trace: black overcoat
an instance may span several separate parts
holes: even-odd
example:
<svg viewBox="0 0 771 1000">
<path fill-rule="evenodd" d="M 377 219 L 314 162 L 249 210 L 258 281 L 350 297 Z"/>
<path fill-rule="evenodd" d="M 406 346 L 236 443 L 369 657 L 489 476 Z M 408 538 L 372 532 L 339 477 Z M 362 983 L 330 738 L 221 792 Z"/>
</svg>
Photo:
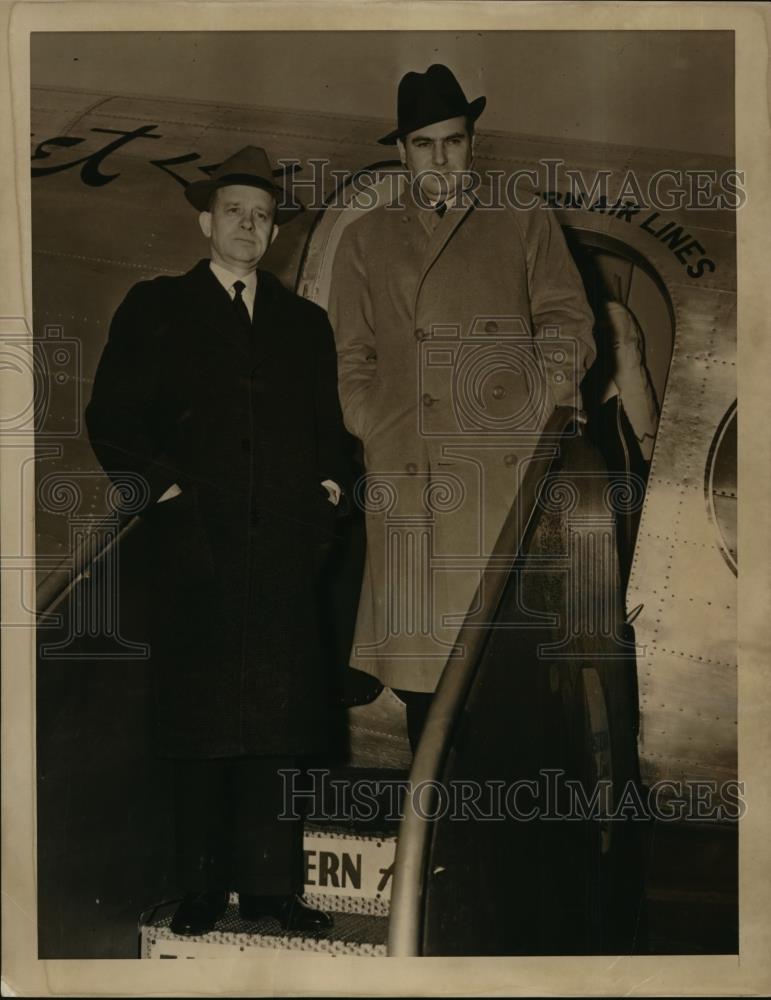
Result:
<svg viewBox="0 0 771 1000">
<path fill-rule="evenodd" d="M 260 270 L 251 332 L 239 324 L 228 295 L 203 259 L 188 274 L 145 281 L 132 287 L 114 316 L 85 417 L 92 445 L 104 469 L 115 482 L 128 477 L 146 485 L 146 500 L 140 511 L 149 533 L 151 632 L 158 744 L 161 755 L 208 758 L 246 754 L 305 754 L 326 749 L 329 737 L 331 692 L 319 641 L 314 572 L 319 549 L 334 533 L 335 511 L 320 484 L 325 478 L 347 485 L 344 432 L 338 399 L 334 339 L 324 310 L 286 290 L 274 276 Z M 183 489 L 179 497 L 155 502 L 175 482 Z"/>
</svg>

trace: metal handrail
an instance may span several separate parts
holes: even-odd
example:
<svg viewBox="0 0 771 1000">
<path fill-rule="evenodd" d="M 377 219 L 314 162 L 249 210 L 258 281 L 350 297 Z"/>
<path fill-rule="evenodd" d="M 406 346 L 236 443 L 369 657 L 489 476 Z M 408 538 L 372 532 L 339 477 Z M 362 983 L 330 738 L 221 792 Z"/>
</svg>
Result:
<svg viewBox="0 0 771 1000">
<path fill-rule="evenodd" d="M 490 628 L 476 627 L 468 616 L 455 644 L 463 653 L 449 659 L 432 700 L 410 773 L 410 788 L 415 789 L 423 783 L 436 781 L 448 751 L 454 723 L 465 703 L 467 693 L 490 635 Z M 550 417 L 542 433 L 541 441 L 555 441 L 553 452 L 534 459 L 529 465 L 481 579 L 473 608 L 484 598 L 481 612 L 474 612 L 485 622 L 493 621 L 514 561 L 519 557 L 535 515 L 539 485 L 559 455 L 557 443 L 577 414 L 573 407 L 558 407 Z M 423 885 L 429 844 L 430 808 L 419 812 L 410 807 L 408 796 L 400 825 L 394 865 L 394 880 L 391 897 L 387 954 L 394 957 L 414 957 L 420 954 Z"/>
<path fill-rule="evenodd" d="M 94 532 L 89 534 L 86 541 L 76 546 L 65 560 L 45 577 L 36 588 L 36 599 L 37 617 L 42 618 L 53 613 L 79 583 L 89 577 L 89 567 L 101 559 L 112 548 L 125 539 L 130 532 L 134 530 L 140 519 L 136 516 L 127 518 L 107 544 L 102 544 L 104 535 L 98 530 L 101 525 L 115 529 L 115 518 L 106 519 L 95 526 Z"/>
</svg>

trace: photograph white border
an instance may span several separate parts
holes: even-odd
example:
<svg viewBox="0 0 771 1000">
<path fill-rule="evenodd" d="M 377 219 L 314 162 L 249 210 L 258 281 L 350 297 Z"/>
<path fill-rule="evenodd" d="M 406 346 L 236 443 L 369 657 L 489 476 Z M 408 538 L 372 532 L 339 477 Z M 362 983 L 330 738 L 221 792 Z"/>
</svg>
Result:
<svg viewBox="0 0 771 1000">
<path fill-rule="evenodd" d="M 604 995 L 763 995 L 771 990 L 769 947 L 770 822 L 771 688 L 769 625 L 771 602 L 771 398 L 766 373 L 771 370 L 771 280 L 770 142 L 768 76 L 770 10 L 766 4 L 637 3 L 387 2 L 334 4 L 323 1 L 290 3 L 130 2 L 86 2 L 4 3 L 1 7 L 8 50 L 1 97 L 4 154 L 0 160 L 3 229 L 0 277 L 0 325 L 30 335 L 32 311 L 29 150 L 30 116 L 30 33 L 36 31 L 437 30 L 733 30 L 736 38 L 736 165 L 746 172 L 747 204 L 738 212 L 739 554 L 739 777 L 746 785 L 747 814 L 740 822 L 740 956 L 683 956 L 389 959 L 246 952 L 237 960 L 162 963 L 133 960 L 36 960 L 34 618 L 29 615 L 29 628 L 4 629 L 2 653 L 2 970 L 4 995 L 87 996 L 170 995 Z M 0 438 L 1 529 L 2 553 L 15 553 L 20 526 L 30 533 L 35 522 L 31 496 L 22 508 L 17 472 L 34 447 L 3 447 Z M 20 621 L 21 609 L 34 607 L 34 558 L 30 554 L 29 571 L 2 573 L 3 620 Z M 18 411 L 33 389 L 16 377 L 0 395 L 0 416 Z"/>
</svg>

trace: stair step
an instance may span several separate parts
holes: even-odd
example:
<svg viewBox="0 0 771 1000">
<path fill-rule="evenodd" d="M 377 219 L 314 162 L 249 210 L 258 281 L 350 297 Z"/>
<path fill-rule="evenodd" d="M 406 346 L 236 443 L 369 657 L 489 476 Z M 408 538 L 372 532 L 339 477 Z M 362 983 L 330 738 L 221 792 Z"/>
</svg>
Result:
<svg viewBox="0 0 771 1000">
<path fill-rule="evenodd" d="M 278 922 L 268 917 L 255 921 L 247 921 L 240 918 L 237 905 L 232 901 L 212 932 L 199 937 L 177 936 L 170 931 L 169 924 L 175 909 L 175 904 L 159 907 L 141 929 L 140 952 L 142 959 L 232 957 L 249 948 L 268 948 L 284 951 L 291 950 L 309 952 L 366 956 L 385 956 L 388 920 L 386 915 L 339 910 L 333 913 L 334 925 L 326 935 L 313 935 L 282 931 Z M 309 903 L 331 910 L 328 897 L 309 895 L 305 896 Z"/>
<path fill-rule="evenodd" d="M 412 758 L 407 732 L 405 706 L 390 688 L 385 687 L 372 703 L 349 708 L 348 715 L 351 762 L 358 767 L 395 768 L 409 770 Z"/>
<path fill-rule="evenodd" d="M 307 824 L 304 833 L 305 898 L 308 903 L 333 914 L 334 928 L 324 936 L 282 932 L 278 922 L 268 917 L 255 921 L 243 921 L 238 914 L 238 896 L 233 892 L 225 914 L 212 931 L 200 937 L 177 936 L 170 931 L 169 924 L 178 903 L 165 903 L 150 911 L 140 930 L 140 953 L 142 958 L 228 957 L 243 950 L 256 947 L 326 953 L 376 956 L 385 954 L 396 839 L 394 835 L 353 832 L 348 828 Z"/>
</svg>

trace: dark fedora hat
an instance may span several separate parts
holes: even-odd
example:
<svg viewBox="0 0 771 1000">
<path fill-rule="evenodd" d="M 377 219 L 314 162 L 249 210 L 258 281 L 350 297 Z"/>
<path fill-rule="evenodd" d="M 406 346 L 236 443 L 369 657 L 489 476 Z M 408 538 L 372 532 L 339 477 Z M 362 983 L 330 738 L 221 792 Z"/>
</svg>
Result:
<svg viewBox="0 0 771 1000">
<path fill-rule="evenodd" d="M 198 211 L 208 211 L 211 196 L 216 189 L 231 185 L 245 185 L 264 189 L 273 195 L 277 202 L 276 223 L 280 225 L 295 217 L 302 209 L 302 205 L 294 205 L 286 204 L 287 194 L 284 188 L 276 183 L 268 156 L 262 147 L 248 146 L 235 153 L 216 168 L 209 178 L 190 183 L 185 189 L 185 197 Z"/>
<path fill-rule="evenodd" d="M 479 97 L 469 103 L 455 76 L 449 68 L 442 64 L 432 64 L 425 73 L 409 72 L 401 79 L 398 90 L 397 113 L 398 128 L 377 141 L 381 144 L 392 145 L 409 133 L 434 123 L 461 116 L 465 116 L 475 120 L 482 112 L 486 103 L 486 97 Z"/>
</svg>

